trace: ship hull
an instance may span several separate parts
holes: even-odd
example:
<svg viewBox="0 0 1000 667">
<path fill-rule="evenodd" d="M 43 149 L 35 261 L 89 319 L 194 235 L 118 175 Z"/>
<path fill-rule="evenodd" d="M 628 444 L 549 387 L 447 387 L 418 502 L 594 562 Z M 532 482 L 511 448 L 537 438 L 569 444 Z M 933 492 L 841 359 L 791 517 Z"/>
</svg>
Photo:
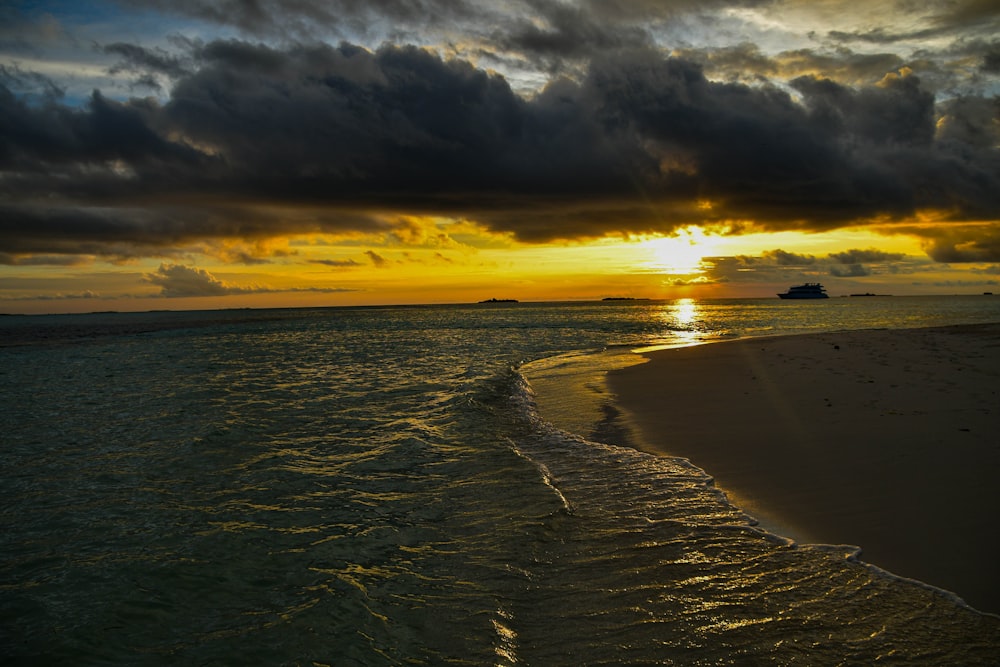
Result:
<svg viewBox="0 0 1000 667">
<path fill-rule="evenodd" d="M 830 297 L 826 294 L 778 294 L 779 299 L 794 300 L 821 299 L 826 299 Z"/>
</svg>

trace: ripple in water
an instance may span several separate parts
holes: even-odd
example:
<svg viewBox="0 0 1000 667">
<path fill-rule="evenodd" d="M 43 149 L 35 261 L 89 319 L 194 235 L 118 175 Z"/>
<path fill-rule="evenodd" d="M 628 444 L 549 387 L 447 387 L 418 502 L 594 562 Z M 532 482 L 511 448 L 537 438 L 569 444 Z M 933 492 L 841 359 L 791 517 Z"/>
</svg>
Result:
<svg viewBox="0 0 1000 667">
<path fill-rule="evenodd" d="M 508 308 L 447 307 L 25 318 L 4 322 L 0 384 L 2 448 L 0 527 L 0 651 L 8 664 L 589 664 L 860 664 L 893 660 L 910 664 L 991 664 L 1000 633 L 998 619 L 974 613 L 941 594 L 882 575 L 837 551 L 801 548 L 756 529 L 714 489 L 706 472 L 677 461 L 570 435 L 538 419 L 516 365 L 565 352 L 765 331 L 799 331 L 815 326 L 815 313 L 763 303 L 707 304 L 680 324 L 672 304 L 523 304 Z M 824 326 L 888 326 L 869 305 L 837 306 Z M 900 308 L 955 320 L 954 305 L 906 300 Z"/>
</svg>

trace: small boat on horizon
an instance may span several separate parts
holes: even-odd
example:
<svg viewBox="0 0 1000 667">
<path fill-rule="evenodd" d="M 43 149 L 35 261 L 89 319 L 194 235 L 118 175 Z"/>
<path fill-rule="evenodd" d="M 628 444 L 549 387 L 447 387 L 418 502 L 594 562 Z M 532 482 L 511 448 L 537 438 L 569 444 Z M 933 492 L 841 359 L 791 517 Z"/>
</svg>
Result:
<svg viewBox="0 0 1000 667">
<path fill-rule="evenodd" d="M 828 294 L 820 283 L 806 283 L 804 284 L 790 287 L 787 292 L 776 294 L 781 299 L 823 299 L 828 298 Z"/>
</svg>

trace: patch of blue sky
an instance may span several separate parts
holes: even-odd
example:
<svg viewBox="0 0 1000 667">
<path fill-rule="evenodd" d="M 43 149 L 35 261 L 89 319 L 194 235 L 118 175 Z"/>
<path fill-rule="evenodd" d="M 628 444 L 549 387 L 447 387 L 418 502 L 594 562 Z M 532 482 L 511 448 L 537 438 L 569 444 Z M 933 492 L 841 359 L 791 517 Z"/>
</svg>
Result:
<svg viewBox="0 0 1000 667">
<path fill-rule="evenodd" d="M 81 2 L 77 0 L 15 0 L 4 12 L 9 25 L 0 30 L 0 65 L 17 75 L 6 79 L 5 84 L 30 103 L 45 99 L 55 88 L 62 92 L 61 103 L 71 106 L 85 105 L 95 90 L 112 99 L 151 95 L 166 96 L 166 90 L 136 85 L 137 76 L 133 71 L 114 72 L 118 57 L 104 50 L 108 45 L 122 42 L 139 45 L 145 48 L 174 52 L 179 49 L 171 37 L 182 36 L 190 40 L 214 38 L 219 33 L 208 26 L 149 9 L 130 9 L 107 1 Z M 42 80 L 51 82 L 51 86 L 43 85 Z"/>
</svg>

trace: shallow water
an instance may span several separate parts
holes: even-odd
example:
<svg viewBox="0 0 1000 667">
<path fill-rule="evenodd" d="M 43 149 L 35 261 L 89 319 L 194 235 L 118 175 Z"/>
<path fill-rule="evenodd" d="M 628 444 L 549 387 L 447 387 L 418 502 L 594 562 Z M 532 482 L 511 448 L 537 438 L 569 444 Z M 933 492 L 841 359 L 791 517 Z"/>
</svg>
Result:
<svg viewBox="0 0 1000 667">
<path fill-rule="evenodd" d="M 536 416 L 531 390 L 516 370 L 521 364 L 566 353 L 724 337 L 843 329 L 1000 321 L 1000 298 L 835 299 L 823 304 L 764 301 L 596 303 L 12 317 L 0 319 L 2 468 L 0 522 L 0 646 L 7 662 L 18 664 L 524 664 L 528 665 L 677 664 L 991 664 L 1000 646 L 1000 620 L 972 611 L 947 595 L 880 574 L 835 550 L 801 548 L 755 528 L 710 485 L 709 470 L 562 432 Z"/>
</svg>

